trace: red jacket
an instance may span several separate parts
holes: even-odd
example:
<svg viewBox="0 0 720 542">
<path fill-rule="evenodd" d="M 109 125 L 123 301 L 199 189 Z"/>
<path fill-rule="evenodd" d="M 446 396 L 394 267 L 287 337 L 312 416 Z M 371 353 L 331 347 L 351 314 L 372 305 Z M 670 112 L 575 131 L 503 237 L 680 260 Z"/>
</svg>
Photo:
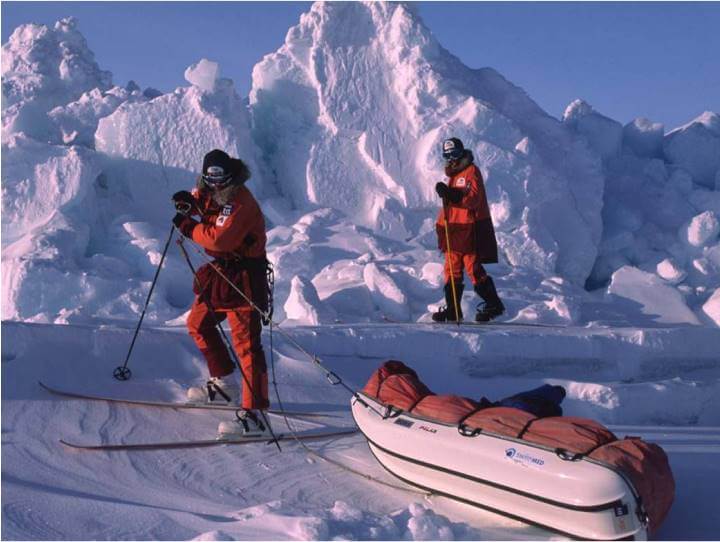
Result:
<svg viewBox="0 0 720 542">
<path fill-rule="evenodd" d="M 481 263 L 494 263 L 498 262 L 497 251 L 497 245 L 481 172 L 474 164 L 470 163 L 466 168 L 450 177 L 448 186 L 459 190 L 463 192 L 462 200 L 458 203 L 449 203 L 446 210 L 448 216 L 450 244 L 451 251 L 466 254 L 475 254 L 479 259 Z M 436 225 L 440 251 L 446 252 L 445 209 L 440 209 Z"/>
<path fill-rule="evenodd" d="M 240 186 L 231 202 L 226 205 L 220 206 L 212 200 L 211 194 L 200 192 L 196 189 L 192 192 L 197 201 L 198 207 L 202 212 L 200 225 L 194 228 L 191 239 L 202 246 L 211 255 L 218 258 L 227 258 L 233 256 L 256 258 L 265 256 L 266 235 L 264 218 L 261 209 L 250 191 L 244 186 Z"/>
<path fill-rule="evenodd" d="M 222 205 L 217 204 L 209 193 L 195 189 L 192 193 L 197 202 L 197 206 L 200 211 L 200 224 L 192 230 L 192 240 L 204 248 L 207 253 L 216 259 L 213 264 L 206 264 L 199 269 L 194 287 L 195 293 L 200 296 L 209 296 L 209 301 L 215 309 L 223 309 L 250 308 L 245 297 L 250 299 L 263 310 L 267 310 L 266 247 L 265 221 L 259 205 L 249 190 L 244 186 L 240 186 L 228 204 Z M 231 286 L 212 266 L 218 267 L 222 272 L 236 287 Z M 239 294 L 238 289 L 245 295 Z"/>
</svg>

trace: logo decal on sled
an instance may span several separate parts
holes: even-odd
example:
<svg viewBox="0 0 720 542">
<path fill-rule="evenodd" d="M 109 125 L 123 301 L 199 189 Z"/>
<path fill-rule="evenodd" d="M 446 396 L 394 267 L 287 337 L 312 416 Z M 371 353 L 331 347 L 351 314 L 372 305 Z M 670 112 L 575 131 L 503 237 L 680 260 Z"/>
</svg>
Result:
<svg viewBox="0 0 720 542">
<path fill-rule="evenodd" d="M 394 423 L 403 427 L 409 428 L 413 426 L 415 422 L 402 418 L 398 418 Z"/>
<path fill-rule="evenodd" d="M 544 460 L 526 453 L 519 452 L 514 448 L 509 448 L 505 450 L 505 457 L 510 460 L 525 467 L 531 466 L 536 467 L 542 467 L 545 462 Z"/>
<path fill-rule="evenodd" d="M 228 205 L 230 204 L 226 205 L 225 205 L 222 210 L 222 215 L 226 216 L 230 216 L 232 212 L 232 205 Z"/>
<path fill-rule="evenodd" d="M 222 227 L 226 221 L 228 217 L 225 215 L 219 215 L 216 220 L 216 226 L 218 227 Z"/>
</svg>

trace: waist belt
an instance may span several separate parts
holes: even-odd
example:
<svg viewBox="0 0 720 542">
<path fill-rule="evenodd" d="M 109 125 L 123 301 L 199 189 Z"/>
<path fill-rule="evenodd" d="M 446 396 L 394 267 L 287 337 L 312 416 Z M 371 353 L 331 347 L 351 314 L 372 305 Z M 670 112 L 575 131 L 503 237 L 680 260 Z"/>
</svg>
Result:
<svg viewBox="0 0 720 542">
<path fill-rule="evenodd" d="M 267 258 L 264 256 L 260 257 L 241 257 L 221 258 L 217 258 L 212 262 L 226 269 L 231 268 L 241 270 L 260 270 L 265 268 L 267 264 Z"/>
</svg>

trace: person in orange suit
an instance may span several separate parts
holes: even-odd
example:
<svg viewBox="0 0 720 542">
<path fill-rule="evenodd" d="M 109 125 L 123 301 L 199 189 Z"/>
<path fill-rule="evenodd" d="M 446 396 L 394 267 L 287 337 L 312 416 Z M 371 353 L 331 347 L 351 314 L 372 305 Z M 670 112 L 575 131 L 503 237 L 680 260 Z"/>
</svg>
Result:
<svg viewBox="0 0 720 542">
<path fill-rule="evenodd" d="M 438 182 L 435 188 L 444 205 L 439 213 L 436 226 L 440 250 L 445 253 L 444 279 L 445 283 L 444 289 L 446 306 L 431 315 L 434 321 L 439 322 L 462 320 L 461 300 L 464 288 L 463 270 L 467 271 L 476 293 L 484 300 L 478 307 L 475 318 L 476 322 L 487 322 L 503 314 L 505 308 L 497 293 L 493 280 L 486 272 L 483 264 L 498 262 L 497 245 L 481 172 L 474 162 L 473 152 L 465 148 L 460 138 L 451 138 L 444 141 L 442 149 L 448 183 Z M 448 237 L 450 246 L 446 246 Z"/>
<path fill-rule="evenodd" d="M 193 288 L 196 296 L 187 319 L 187 330 L 206 360 L 210 377 L 205 387 L 193 387 L 188 390 L 188 401 L 199 402 L 241 404 L 236 429 L 226 425 L 226 432 L 236 432 L 247 435 L 262 434 L 266 429 L 255 411 L 269 408 L 267 367 L 261 340 L 261 315 L 248 303 L 249 299 L 263 310 L 267 310 L 266 247 L 265 221 L 259 205 L 245 184 L 251 174 L 244 162 L 216 149 L 205 155 L 200 176 L 195 190 L 178 192 L 172 197 L 177 213 L 172 221 L 184 236 L 201 246 L 214 260 L 198 269 Z M 226 318 L 229 322 L 233 347 L 241 363 L 242 401 L 234 364 L 217 328 Z"/>
</svg>

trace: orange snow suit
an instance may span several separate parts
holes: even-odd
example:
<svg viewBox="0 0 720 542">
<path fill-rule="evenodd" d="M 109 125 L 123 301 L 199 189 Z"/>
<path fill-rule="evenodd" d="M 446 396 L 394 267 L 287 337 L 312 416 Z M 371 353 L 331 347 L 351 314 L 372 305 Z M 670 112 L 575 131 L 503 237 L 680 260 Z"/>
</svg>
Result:
<svg viewBox="0 0 720 542">
<path fill-rule="evenodd" d="M 266 239 L 264 218 L 256 200 L 246 186 L 239 186 L 230 203 L 223 205 L 216 204 L 209 193 L 192 190 L 201 214 L 201 222 L 192 230 L 192 240 L 202 246 L 208 254 L 214 257 L 212 264 L 205 264 L 198 271 L 193 287 L 196 297 L 187 320 L 189 333 L 206 359 L 211 377 L 220 377 L 233 373 L 234 365 L 215 325 L 227 318 L 230 325 L 232 344 L 241 362 L 242 382 L 242 407 L 246 409 L 265 409 L 269 407 L 267 368 L 261 341 L 261 317 L 248 303 L 213 267 L 217 267 L 249 299 L 263 310 L 267 310 L 266 255 L 265 251 Z"/>
<path fill-rule="evenodd" d="M 486 274 L 481 263 L 498 263 L 497 245 L 481 172 L 472 162 L 466 168 L 450 177 L 448 187 L 463 191 L 462 200 L 457 204 L 449 202 L 446 209 L 449 226 L 450 250 L 446 247 L 445 210 L 440 208 L 436 225 L 439 249 L 446 254 L 444 274 L 446 283 L 450 280 L 450 268 L 451 264 L 455 280 L 462 280 L 463 266 L 470 277 L 473 285 L 483 281 Z"/>
</svg>

